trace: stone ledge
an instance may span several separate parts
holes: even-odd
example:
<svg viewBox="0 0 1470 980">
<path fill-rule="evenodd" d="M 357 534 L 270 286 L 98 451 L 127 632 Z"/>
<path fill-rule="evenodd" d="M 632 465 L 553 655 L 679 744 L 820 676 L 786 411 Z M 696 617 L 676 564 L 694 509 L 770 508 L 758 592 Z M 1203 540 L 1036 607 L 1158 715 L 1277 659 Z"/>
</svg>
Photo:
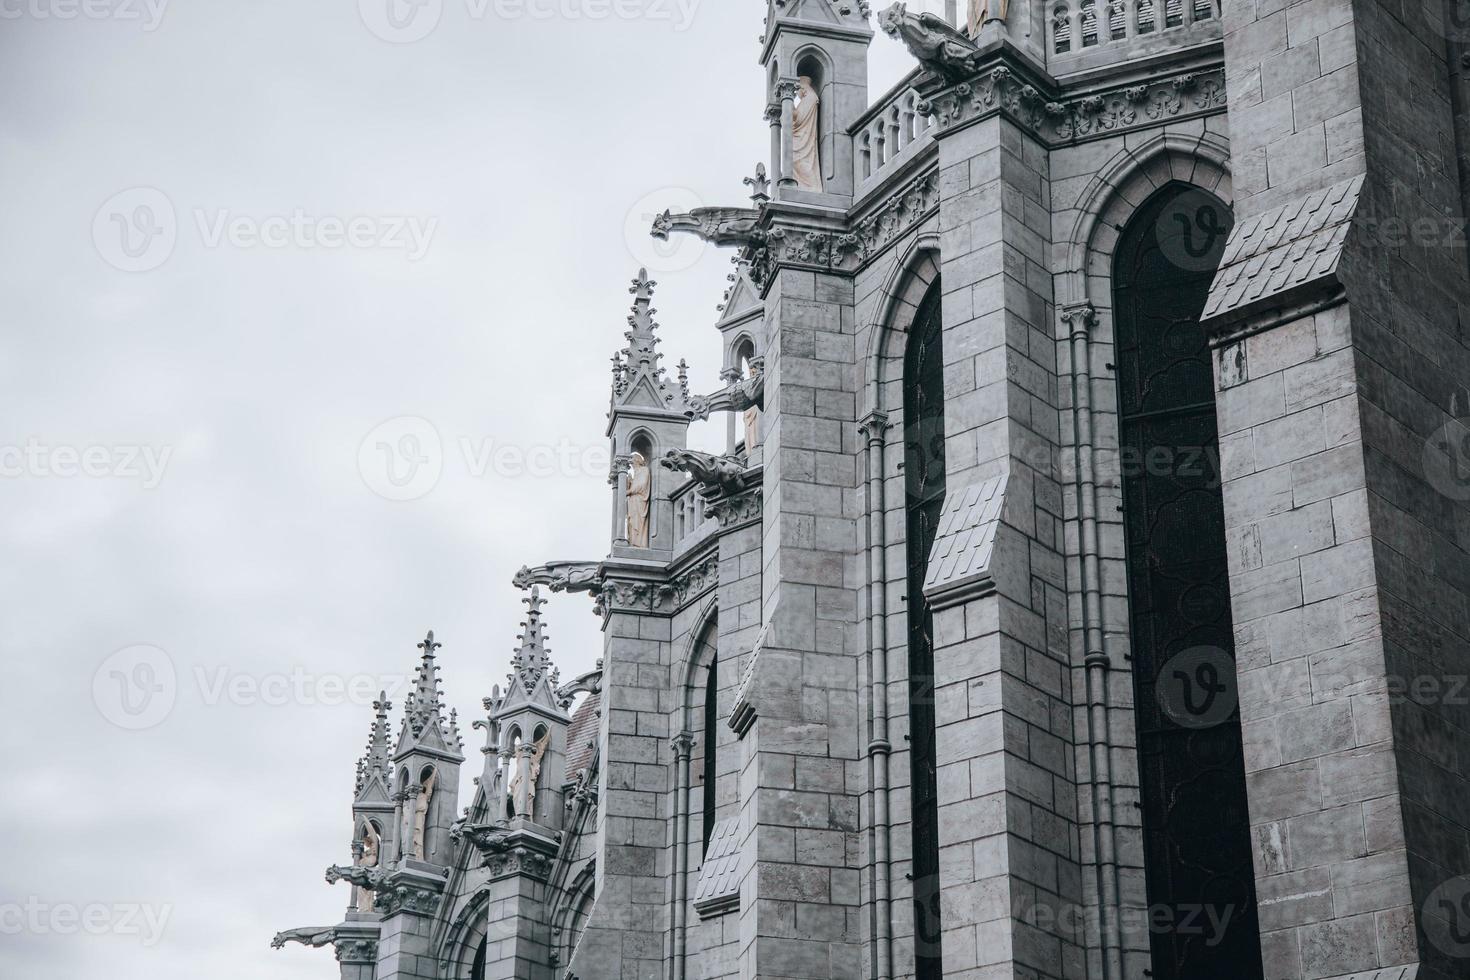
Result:
<svg viewBox="0 0 1470 980">
<path fill-rule="evenodd" d="M 923 592 L 933 610 L 943 609 L 992 593 L 995 586 L 990 566 L 1007 483 L 1007 476 L 1001 475 L 969 485 L 949 494 L 945 502 L 935 542 L 931 552 Z"/>
<path fill-rule="evenodd" d="M 1298 307 L 1310 312 L 1314 301 L 1333 302 L 1342 290 L 1337 274 L 1345 242 L 1360 200 L 1363 176 L 1348 179 L 1242 222 L 1232 230 L 1201 319 L 1211 334 L 1238 333 L 1241 322 L 1283 307 Z"/>
</svg>

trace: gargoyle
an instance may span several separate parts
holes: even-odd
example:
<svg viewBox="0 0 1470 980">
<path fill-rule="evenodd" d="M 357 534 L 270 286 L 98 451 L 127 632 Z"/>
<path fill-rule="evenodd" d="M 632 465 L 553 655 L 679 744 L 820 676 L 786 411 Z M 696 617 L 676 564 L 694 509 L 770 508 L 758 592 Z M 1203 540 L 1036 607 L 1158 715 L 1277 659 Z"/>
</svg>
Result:
<svg viewBox="0 0 1470 980">
<path fill-rule="evenodd" d="M 650 233 L 656 239 L 667 241 L 672 232 L 688 233 L 717 246 L 741 247 L 752 243 L 760 234 L 758 229 L 759 211 L 750 208 L 708 207 L 696 209 L 689 213 L 675 214 L 668 210 L 655 218 Z"/>
<path fill-rule="evenodd" d="M 661 465 L 672 470 L 688 472 L 700 486 L 700 495 L 708 497 L 738 494 L 747 488 L 745 465 L 739 458 L 732 456 L 719 456 L 691 450 L 676 450 L 670 449 L 660 460 Z"/>
<path fill-rule="evenodd" d="M 755 366 L 750 377 L 733 382 L 724 389 L 708 396 L 696 396 L 689 399 L 685 416 L 705 421 L 714 411 L 742 411 L 754 407 L 764 411 L 764 390 L 765 380 L 764 371 Z"/>
<path fill-rule="evenodd" d="M 384 888 L 387 877 L 385 870 L 354 866 L 343 867 L 334 865 L 326 870 L 326 881 L 329 885 L 342 881 L 346 881 L 357 887 L 377 892 Z"/>
<path fill-rule="evenodd" d="M 509 849 L 510 835 L 503 827 L 492 824 L 468 826 L 463 829 L 463 835 L 483 854 L 487 856 L 502 853 Z"/>
<path fill-rule="evenodd" d="M 287 943 L 294 942 L 313 948 L 319 948 L 334 942 L 337 938 L 337 927 L 321 927 L 317 928 L 303 928 L 293 929 L 277 933 L 271 941 L 272 949 L 282 949 Z"/>
<path fill-rule="evenodd" d="M 553 562 L 536 568 L 524 567 L 514 575 L 513 584 L 518 588 L 524 590 L 536 585 L 544 585 L 553 592 L 565 592 L 569 593 L 586 592 L 596 595 L 601 592 L 603 567 L 599 562 Z"/>
<path fill-rule="evenodd" d="M 602 689 L 603 661 L 599 658 L 596 668 L 581 675 L 556 689 L 555 694 L 556 699 L 564 708 L 570 705 L 574 697 L 579 693 L 594 694 L 599 693 Z"/>
<path fill-rule="evenodd" d="M 938 16 L 930 13 L 912 14 L 907 11 L 905 2 L 897 2 L 885 9 L 880 15 L 879 24 L 884 32 L 903 43 L 923 68 L 940 76 L 951 83 L 962 81 L 975 73 L 979 48 L 973 40 Z"/>
</svg>

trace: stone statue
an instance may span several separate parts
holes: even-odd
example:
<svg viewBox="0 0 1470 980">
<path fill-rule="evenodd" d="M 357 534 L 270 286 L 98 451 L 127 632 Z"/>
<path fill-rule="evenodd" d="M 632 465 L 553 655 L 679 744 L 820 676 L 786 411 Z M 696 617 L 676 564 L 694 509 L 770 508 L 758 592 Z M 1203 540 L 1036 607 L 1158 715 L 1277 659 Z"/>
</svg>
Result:
<svg viewBox="0 0 1470 980">
<path fill-rule="evenodd" d="M 700 493 L 705 497 L 742 493 L 747 487 L 744 462 L 733 456 L 718 456 L 692 450 L 669 450 L 659 463 L 667 469 L 687 471 L 700 486 Z"/>
<path fill-rule="evenodd" d="M 655 218 L 650 234 L 653 238 L 667 241 L 671 232 L 688 233 L 717 246 L 745 246 L 753 243 L 761 236 L 756 227 L 761 213 L 753 208 L 697 208 L 690 213 L 674 214 L 667 210 Z"/>
<path fill-rule="evenodd" d="M 793 145 L 793 169 L 798 188 L 802 190 L 820 192 L 823 188 L 820 160 L 820 98 L 812 87 L 812 79 L 807 76 L 801 76 L 798 81 L 799 100 L 794 108 L 792 133 Z"/>
<path fill-rule="evenodd" d="M 368 822 L 363 829 L 361 838 L 358 843 L 357 866 L 368 869 L 376 868 L 379 864 L 381 840 L 380 835 L 372 823 Z M 373 906 L 373 893 L 371 889 L 358 888 L 358 911 L 371 911 Z"/>
<path fill-rule="evenodd" d="M 969 0 L 968 9 L 968 34 L 971 39 L 978 39 L 985 22 L 992 20 L 1005 21 L 1008 10 L 1008 0 Z M 992 6 L 995 12 L 992 14 Z"/>
<path fill-rule="evenodd" d="M 428 815 L 434 792 L 437 775 L 437 771 L 431 770 L 422 783 L 414 801 L 414 817 L 411 855 L 420 860 L 426 860 L 426 832 Z"/>
<path fill-rule="evenodd" d="M 746 409 L 743 416 L 745 435 L 745 447 L 747 454 L 757 447 L 759 432 L 759 410 L 753 406 Z"/>
<path fill-rule="evenodd" d="M 929 13 L 909 14 L 904 3 L 899 1 L 882 11 L 879 23 L 884 32 L 903 43 L 924 68 L 951 82 L 961 82 L 975 73 L 979 49 L 973 40 L 938 16 Z M 985 0 L 987 9 L 989 0 Z"/>
<path fill-rule="evenodd" d="M 533 745 L 518 745 L 515 754 L 515 773 L 509 785 L 508 790 L 516 816 L 529 818 L 533 816 L 533 811 L 537 782 L 539 778 L 542 758 L 550 741 L 550 732 L 548 731 Z"/>
<path fill-rule="evenodd" d="M 293 929 L 277 933 L 271 941 L 272 948 L 280 950 L 289 942 L 296 942 L 312 948 L 319 948 L 334 942 L 337 937 L 337 927 L 320 927 L 318 928 L 303 928 Z"/>
<path fill-rule="evenodd" d="M 536 568 L 524 567 L 517 572 L 513 580 L 515 587 L 524 590 L 536 585 L 546 586 L 553 592 L 577 593 L 581 592 L 596 593 L 601 590 L 603 566 L 596 562 L 553 562 Z"/>
<path fill-rule="evenodd" d="M 627 507 L 627 540 L 632 547 L 648 548 L 650 543 L 650 531 L 649 524 L 652 475 L 647 462 L 641 453 L 635 452 L 631 455 L 626 495 Z"/>
</svg>

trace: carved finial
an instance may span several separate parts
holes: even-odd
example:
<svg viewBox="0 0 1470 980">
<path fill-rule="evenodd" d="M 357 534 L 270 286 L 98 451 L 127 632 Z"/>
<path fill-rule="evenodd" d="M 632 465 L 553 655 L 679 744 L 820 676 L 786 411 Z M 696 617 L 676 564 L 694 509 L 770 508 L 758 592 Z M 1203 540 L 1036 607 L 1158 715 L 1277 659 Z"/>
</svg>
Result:
<svg viewBox="0 0 1470 980">
<path fill-rule="evenodd" d="M 653 290 L 658 283 L 649 279 L 646 268 L 640 268 L 637 277 L 633 280 L 629 291 L 635 296 L 635 302 L 651 300 Z"/>
<path fill-rule="evenodd" d="M 751 201 L 759 207 L 770 200 L 769 190 L 770 186 L 766 166 L 762 163 L 757 163 L 755 176 L 744 178 L 743 183 L 752 188 Z"/>
</svg>

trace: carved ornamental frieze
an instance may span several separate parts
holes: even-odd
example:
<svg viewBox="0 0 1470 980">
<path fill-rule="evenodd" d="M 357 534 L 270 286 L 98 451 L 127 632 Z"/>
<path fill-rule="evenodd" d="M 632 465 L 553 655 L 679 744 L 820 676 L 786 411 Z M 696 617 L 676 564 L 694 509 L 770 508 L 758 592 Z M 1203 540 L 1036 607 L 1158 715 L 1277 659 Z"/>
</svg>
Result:
<svg viewBox="0 0 1470 980">
<path fill-rule="evenodd" d="M 697 561 L 674 574 L 664 581 L 618 577 L 615 571 L 610 571 L 602 592 L 602 603 L 608 612 L 623 611 L 670 615 L 715 587 L 719 579 L 719 560 L 717 553 Z"/>
<path fill-rule="evenodd" d="M 1226 106 L 1224 68 L 1182 72 L 1141 84 L 1069 96 L 1054 96 L 1002 63 L 967 80 L 930 94 L 916 106 L 920 113 L 934 118 L 941 131 L 1001 112 L 1045 142 L 1054 145 L 1107 136 L 1133 128 L 1222 111 Z"/>
</svg>

